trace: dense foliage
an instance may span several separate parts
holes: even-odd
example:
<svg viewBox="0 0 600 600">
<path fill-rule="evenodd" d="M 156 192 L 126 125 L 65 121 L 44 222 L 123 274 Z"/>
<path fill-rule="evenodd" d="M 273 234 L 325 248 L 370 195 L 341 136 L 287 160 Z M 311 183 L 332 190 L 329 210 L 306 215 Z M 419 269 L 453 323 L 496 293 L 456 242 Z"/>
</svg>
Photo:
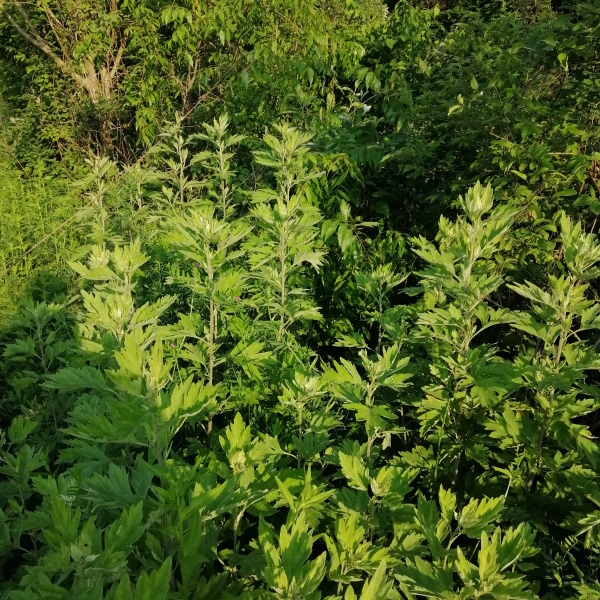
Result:
<svg viewBox="0 0 600 600">
<path fill-rule="evenodd" d="M 600 207 L 600 1 L 577 2 L 449 0 L 445 2 L 357 0 L 179 0 L 0 0 L 0 590 L 1 600 L 219 600 L 262 598 L 321 600 L 600 599 L 600 377 L 600 241 L 595 234 Z"/>
</svg>

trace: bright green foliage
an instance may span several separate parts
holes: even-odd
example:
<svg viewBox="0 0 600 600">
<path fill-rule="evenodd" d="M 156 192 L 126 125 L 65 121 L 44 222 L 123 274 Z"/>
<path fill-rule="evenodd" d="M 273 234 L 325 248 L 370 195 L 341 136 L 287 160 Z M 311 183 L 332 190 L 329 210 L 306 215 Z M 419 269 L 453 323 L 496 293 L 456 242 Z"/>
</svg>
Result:
<svg viewBox="0 0 600 600">
<path fill-rule="evenodd" d="M 305 320 L 317 320 L 321 318 L 318 308 L 307 298 L 303 286 L 307 265 L 317 271 L 323 262 L 323 253 L 317 246 L 320 217 L 318 208 L 311 204 L 306 192 L 308 182 L 323 175 L 310 166 L 317 159 L 310 154 L 307 144 L 313 136 L 285 125 L 278 128 L 279 138 L 267 133 L 264 139 L 270 150 L 255 153 L 257 163 L 275 170 L 277 189 L 263 188 L 253 193 L 254 205 L 250 213 L 252 219 L 256 224 L 256 234 L 247 243 L 255 248 L 250 258 L 251 269 L 262 284 L 257 291 L 263 297 L 261 304 L 268 309 L 268 318 L 278 322 L 277 337 L 279 342 L 294 322 Z"/>
<path fill-rule="evenodd" d="M 548 278 L 549 292 L 531 283 L 510 286 L 533 304 L 531 312 L 491 306 L 504 284 L 495 256 L 508 252 L 515 209 L 493 206 L 492 188 L 476 185 L 460 201 L 463 213 L 453 222 L 442 217 L 437 245 L 418 237 L 413 247 L 426 266 L 419 274 L 423 304 L 413 323 L 398 324 L 390 294 L 403 281 L 389 266 L 355 276 L 360 288 L 375 300 L 375 319 L 365 313 L 365 320 L 383 325 L 376 335 L 377 352 L 363 345 L 355 365 L 351 355 L 324 367 L 322 374 L 302 343 L 302 324 L 318 313 L 297 311 L 298 302 L 309 303 L 323 259 L 318 214 L 306 191 L 313 180 L 325 176 L 318 168 L 320 157 L 307 151 L 310 137 L 283 125 L 279 138 L 266 135 L 267 151 L 257 153 L 257 163 L 273 168 L 276 186 L 256 190 L 249 212 L 238 216 L 217 194 L 182 205 L 174 196 L 170 212 L 162 209 L 163 243 L 172 250 L 170 284 L 188 292 L 189 311 L 166 318 L 175 296 L 139 302 L 142 269 L 149 261 L 138 240 L 124 246 L 94 246 L 85 262 L 71 263 L 82 280 L 81 307 L 70 343 L 64 306 L 41 304 L 25 306 L 14 341 L 5 346 L 5 360 L 25 366 L 12 381 L 16 394 L 39 388 L 48 406 L 68 406 L 53 417 L 62 437 L 49 447 L 37 430 L 53 426 L 48 413 L 16 415 L 9 429 L 1 471 L 5 480 L 4 553 L 11 558 L 23 537 L 43 548 L 21 577 L 10 582 L 11 598 L 38 598 L 45 594 L 105 597 L 160 595 L 297 598 L 386 598 L 404 596 L 534 598 L 537 585 L 523 573 L 546 567 L 549 527 L 566 529 L 569 555 L 594 547 L 596 532 L 594 472 L 598 455 L 588 427 L 573 421 L 595 410 L 595 390 L 583 377 L 599 363 L 592 348 L 570 336 L 594 330 L 598 307 L 585 296 L 599 256 L 595 237 L 563 215 L 560 222 L 565 272 Z M 492 326 L 523 331 L 523 350 L 503 359 L 483 337 Z M 542 506 L 569 493 L 569 508 L 552 514 Z M 527 361 L 528 336 L 543 340 L 532 361 Z M 406 349 L 422 348 L 414 366 Z M 58 452 L 60 470 L 54 475 L 51 452 Z M 491 498 L 482 493 L 483 486 L 498 492 Z M 529 517 L 525 511 L 528 504 L 540 507 Z M 256 431 L 262 420 L 270 433 Z"/>
<path fill-rule="evenodd" d="M 600 351 L 598 133 L 598 0 L 579 3 L 459 0 L 441 3 L 317 0 L 106 1 L 0 0 L 0 145 L 1 269 L 5 269 L 0 344 L 0 600 L 268 600 L 560 600 L 600 598 L 600 455 L 598 441 Z M 64 173 L 72 168 L 75 185 L 68 187 Z"/>
<path fill-rule="evenodd" d="M 496 262 L 492 260 L 511 224 L 511 212 L 501 208 L 484 217 L 492 208 L 493 191 L 478 184 L 460 199 L 465 216 L 452 223 L 443 218 L 440 222 L 439 249 L 422 237 L 415 241 L 417 253 L 428 266 L 420 275 L 424 291 L 427 310 L 419 314 L 418 325 L 431 345 L 431 383 L 424 387 L 425 397 L 418 405 L 421 435 L 435 443 L 439 454 L 436 468 L 444 461 L 452 461 L 455 474 L 459 473 L 463 453 L 476 461 L 482 447 L 472 424 L 484 418 L 486 407 L 497 405 L 505 394 L 516 387 L 509 366 L 494 356 L 493 349 L 481 344 L 474 346 L 473 340 L 488 328 L 506 320 L 506 311 L 492 309 L 487 300 L 503 284 Z M 486 465 L 484 452 L 482 465 Z"/>
<path fill-rule="evenodd" d="M 322 553 L 313 560 L 309 560 L 313 547 L 313 540 L 312 533 L 307 527 L 304 513 L 299 513 L 289 531 L 284 524 L 280 530 L 278 547 L 274 545 L 274 539 L 273 532 L 261 521 L 259 532 L 259 541 L 265 556 L 267 567 L 263 570 L 261 575 L 264 580 L 273 591 L 273 598 L 295 598 L 300 597 L 309 600 L 320 597 L 317 590 L 325 575 L 326 553 Z"/>
<path fill-rule="evenodd" d="M 215 120 L 212 125 L 204 124 L 205 133 L 197 134 L 197 138 L 208 142 L 210 150 L 196 154 L 191 164 L 200 163 L 213 175 L 208 183 L 210 194 L 220 206 L 222 218 L 226 218 L 229 209 L 234 199 L 234 184 L 236 173 L 232 166 L 231 160 L 234 156 L 233 149 L 244 140 L 244 136 L 231 134 L 228 133 L 229 120 L 226 114 Z"/>
<path fill-rule="evenodd" d="M 19 298 L 26 290 L 37 301 L 63 301 L 71 278 L 66 262 L 81 242 L 74 222 L 67 223 L 60 231 L 60 235 L 51 235 L 36 248 L 35 252 L 26 254 L 33 244 L 41 240 L 61 225 L 81 206 L 81 200 L 69 189 L 66 181 L 50 178 L 41 170 L 28 176 L 19 171 L 10 158 L 5 161 L 0 155 L 2 166 L 0 170 L 0 241 L 0 322 L 3 328 L 7 325 L 6 316 L 14 310 Z M 0 127 L 4 127 L 4 122 L 0 120 Z M 54 265 L 48 270 L 47 265 Z"/>
</svg>

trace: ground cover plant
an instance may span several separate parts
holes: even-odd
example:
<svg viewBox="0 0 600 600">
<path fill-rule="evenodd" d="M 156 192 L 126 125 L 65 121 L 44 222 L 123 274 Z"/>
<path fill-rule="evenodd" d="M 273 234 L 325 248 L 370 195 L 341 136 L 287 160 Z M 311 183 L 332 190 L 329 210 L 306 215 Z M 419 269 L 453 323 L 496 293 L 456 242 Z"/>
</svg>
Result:
<svg viewBox="0 0 600 600">
<path fill-rule="evenodd" d="M 0 599 L 110 599 L 465 600 L 600 599 L 600 450 L 598 443 L 600 340 L 598 189 L 599 3 L 533 2 L 294 2 L 69 2 L 1 0 L 0 206 L 2 210 L 0 260 Z"/>
</svg>

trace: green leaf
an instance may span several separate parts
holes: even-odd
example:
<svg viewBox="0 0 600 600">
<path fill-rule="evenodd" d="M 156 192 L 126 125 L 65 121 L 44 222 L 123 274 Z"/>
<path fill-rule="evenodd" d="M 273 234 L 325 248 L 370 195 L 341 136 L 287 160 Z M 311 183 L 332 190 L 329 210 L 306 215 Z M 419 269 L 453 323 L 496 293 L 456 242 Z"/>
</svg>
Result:
<svg viewBox="0 0 600 600">
<path fill-rule="evenodd" d="M 392 587 L 392 582 L 386 580 L 386 561 L 382 561 L 371 579 L 364 584 L 362 592 L 360 596 L 360 600 L 387 600 L 390 591 Z"/>
<path fill-rule="evenodd" d="M 73 392 L 85 389 L 90 389 L 103 390 L 107 388 L 105 380 L 101 372 L 89 366 L 83 367 L 68 367 L 61 369 L 58 373 L 51 375 L 44 384 L 45 387 L 58 390 L 62 392 Z"/>
<path fill-rule="evenodd" d="M 343 254 L 354 244 L 355 240 L 354 235 L 352 231 L 348 226 L 341 222 L 338 229 L 338 240 L 339 246 Z"/>
<path fill-rule="evenodd" d="M 327 219 L 322 222 L 321 227 L 321 235 L 324 241 L 326 241 L 335 233 L 337 229 L 340 224 L 338 220 Z"/>
<path fill-rule="evenodd" d="M 169 557 L 163 563 L 160 569 L 150 572 L 149 576 L 145 571 L 141 574 L 137 581 L 133 600 L 166 600 L 169 590 L 169 585 L 171 574 L 171 558 Z"/>
<path fill-rule="evenodd" d="M 497 498 L 484 499 L 480 501 L 473 499 L 463 508 L 458 518 L 458 526 L 466 535 L 472 538 L 480 538 L 483 532 L 487 531 L 498 517 L 503 507 L 504 501 L 504 497 L 495 497 Z"/>
<path fill-rule="evenodd" d="M 117 588 L 114 596 L 114 600 L 131 600 L 131 586 L 129 576 L 125 573 L 121 578 Z"/>
<path fill-rule="evenodd" d="M 368 468 L 364 465 L 359 457 L 355 456 L 351 456 L 340 452 L 339 457 L 340 465 L 343 473 L 351 487 L 364 491 L 368 490 L 370 479 Z"/>
<path fill-rule="evenodd" d="M 146 529 L 146 524 L 142 524 L 143 516 L 142 501 L 128 509 L 130 511 L 124 510 L 121 516 L 106 529 L 105 536 L 105 549 L 113 551 L 128 551 L 143 534 Z"/>
</svg>

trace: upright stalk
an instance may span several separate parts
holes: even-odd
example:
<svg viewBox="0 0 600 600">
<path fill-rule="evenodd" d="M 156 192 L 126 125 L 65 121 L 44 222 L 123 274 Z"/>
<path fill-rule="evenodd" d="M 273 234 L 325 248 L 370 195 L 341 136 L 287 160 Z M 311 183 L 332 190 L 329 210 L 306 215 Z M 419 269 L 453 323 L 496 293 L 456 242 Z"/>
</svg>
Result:
<svg viewBox="0 0 600 600">
<path fill-rule="evenodd" d="M 537 476 L 542 460 L 542 454 L 545 437 L 548 427 L 548 425 L 553 413 L 554 396 L 555 390 L 551 388 L 546 396 L 549 408 L 545 410 L 539 433 L 535 451 L 536 455 L 534 466 L 530 475 L 528 483 L 528 490 L 531 491 L 535 485 Z M 567 315 L 564 311 L 559 316 L 559 322 L 563 324 L 563 328 L 559 336 L 558 344 L 554 358 L 553 365 L 556 371 L 560 372 L 560 362 L 562 357 L 563 349 L 569 334 L 569 329 L 565 328 L 564 325 L 567 321 Z M 568 296 L 570 296 L 573 289 L 577 284 L 575 281 L 570 287 Z"/>
<path fill-rule="evenodd" d="M 213 386 L 215 357 L 215 349 L 214 349 L 216 333 L 217 307 L 214 298 L 214 273 L 211 258 L 211 251 L 208 242 L 205 247 L 207 266 L 207 275 L 209 282 L 209 292 L 210 296 L 209 303 L 209 323 L 208 346 L 209 361 L 208 370 L 208 380 L 209 386 Z M 209 436 L 212 433 L 213 419 L 211 414 L 207 424 L 207 432 Z"/>
<path fill-rule="evenodd" d="M 286 298 L 286 258 L 285 245 L 286 243 L 282 237 L 282 241 L 280 245 L 280 304 L 281 306 L 280 323 L 278 335 L 278 340 L 282 339 L 285 329 L 285 316 L 284 309 Z"/>
<path fill-rule="evenodd" d="M 220 142 L 218 147 L 218 151 L 220 174 L 221 196 L 221 202 L 222 216 L 224 220 L 226 218 L 227 206 L 227 195 L 228 197 L 227 188 L 225 160 L 224 154 L 225 152 L 224 144 Z"/>
<path fill-rule="evenodd" d="M 286 213 L 285 218 L 282 222 L 280 233 L 279 251 L 280 267 L 280 323 L 278 334 L 278 340 L 281 340 L 285 331 L 285 310 L 284 308 L 286 300 L 286 284 L 287 270 L 286 266 L 287 256 L 289 218 L 289 204 L 293 181 L 291 175 L 286 171 L 285 175 L 284 196 Z"/>
</svg>

